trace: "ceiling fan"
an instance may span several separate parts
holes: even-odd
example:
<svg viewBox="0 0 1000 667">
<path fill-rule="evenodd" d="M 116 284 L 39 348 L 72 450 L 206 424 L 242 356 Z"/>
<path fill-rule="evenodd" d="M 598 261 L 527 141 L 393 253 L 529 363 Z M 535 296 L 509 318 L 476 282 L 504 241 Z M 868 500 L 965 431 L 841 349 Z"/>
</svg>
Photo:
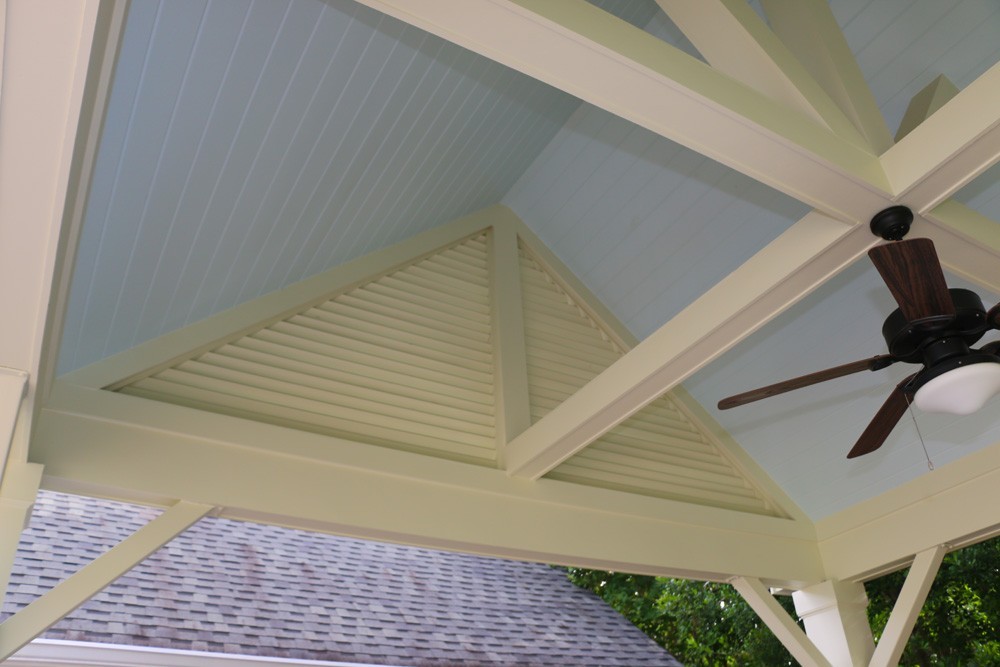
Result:
<svg viewBox="0 0 1000 667">
<path fill-rule="evenodd" d="M 948 288 L 932 240 L 924 238 L 901 240 L 909 230 L 914 214 L 905 206 L 894 206 L 877 213 L 869 225 L 873 233 L 892 242 L 872 248 L 868 254 L 899 306 L 885 320 L 882 329 L 889 353 L 827 369 L 728 397 L 719 402 L 718 409 L 728 409 L 786 392 L 865 370 L 877 371 L 897 362 L 921 364 L 923 368 L 907 377 L 894 388 L 847 456 L 853 458 L 873 452 L 881 446 L 905 412 L 911 401 L 924 411 L 968 414 L 981 408 L 989 398 L 1000 392 L 1000 341 L 990 342 L 976 350 L 971 347 L 990 329 L 1000 329 L 1000 303 L 986 311 L 979 296 L 968 289 Z"/>
</svg>

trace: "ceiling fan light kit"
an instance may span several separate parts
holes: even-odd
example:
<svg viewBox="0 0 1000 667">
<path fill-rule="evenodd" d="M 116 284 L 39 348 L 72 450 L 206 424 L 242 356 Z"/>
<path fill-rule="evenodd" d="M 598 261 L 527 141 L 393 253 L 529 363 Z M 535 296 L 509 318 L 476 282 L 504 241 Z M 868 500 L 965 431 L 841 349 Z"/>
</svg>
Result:
<svg viewBox="0 0 1000 667">
<path fill-rule="evenodd" d="M 967 415 L 979 410 L 991 398 L 1000 392 L 1000 363 L 988 359 L 970 363 L 963 363 L 960 359 L 958 363 L 944 373 L 929 380 L 915 393 L 913 404 L 923 411 Z"/>
<path fill-rule="evenodd" d="M 923 367 L 895 387 L 847 456 L 852 458 L 875 451 L 882 445 L 912 401 L 920 410 L 965 415 L 976 411 L 1000 391 L 1000 341 L 989 343 L 978 350 L 972 348 L 989 329 L 1000 329 L 1000 303 L 987 312 L 980 297 L 968 289 L 948 288 L 932 240 L 924 238 L 902 240 L 909 230 L 914 216 L 908 207 L 899 205 L 878 212 L 870 222 L 871 232 L 890 242 L 873 248 L 867 253 L 899 306 L 886 319 L 881 330 L 890 354 L 796 378 L 726 398 L 719 402 L 719 409 L 726 409 L 863 370 L 878 370 L 896 362 L 919 364 Z"/>
</svg>

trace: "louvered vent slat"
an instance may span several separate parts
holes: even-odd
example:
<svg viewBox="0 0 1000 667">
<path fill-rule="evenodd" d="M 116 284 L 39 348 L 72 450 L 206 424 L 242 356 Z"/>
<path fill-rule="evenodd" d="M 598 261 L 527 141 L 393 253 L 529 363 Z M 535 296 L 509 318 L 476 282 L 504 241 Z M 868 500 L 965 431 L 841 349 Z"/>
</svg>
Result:
<svg viewBox="0 0 1000 667">
<path fill-rule="evenodd" d="M 120 388 L 123 392 L 368 443 L 488 465 L 495 460 L 494 390 L 487 248 L 485 234 L 439 252 L 248 335 Z"/>
<path fill-rule="evenodd" d="M 493 391 L 488 377 L 481 373 L 465 369 L 463 373 L 449 372 L 448 366 L 436 364 L 424 366 L 411 363 L 405 358 L 399 359 L 389 354 L 378 354 L 378 348 L 370 346 L 361 350 L 354 346 L 336 346 L 281 332 L 273 328 L 263 330 L 234 342 L 233 346 L 265 346 L 276 354 L 292 358 L 302 355 L 316 363 L 316 357 L 321 357 L 345 371 L 362 375 L 368 373 L 374 378 L 390 375 L 389 382 L 403 382 L 407 378 L 414 378 L 442 385 L 446 383 L 452 393 L 458 389 L 463 397 L 478 396 L 490 397 L 484 403 L 493 404 Z"/>
<path fill-rule="evenodd" d="M 274 369 L 279 372 L 288 370 L 291 374 L 313 375 L 333 381 L 367 388 L 376 392 L 383 391 L 396 395 L 431 401 L 444 405 L 453 405 L 477 413 L 492 404 L 492 393 L 478 394 L 472 391 L 464 391 L 461 397 L 456 396 L 453 386 L 427 380 L 400 372 L 387 371 L 369 366 L 333 359 L 307 352 L 285 348 L 277 354 L 271 351 L 268 345 L 259 341 L 243 339 L 219 351 L 220 357 L 229 357 L 257 363 Z"/>
<path fill-rule="evenodd" d="M 549 478 L 664 498 L 763 514 L 774 514 L 773 507 L 733 464 L 672 402 L 668 395 L 660 398 L 548 473 Z M 612 341 L 612 337 L 578 305 L 523 245 L 520 254 L 528 379 L 532 420 L 541 419 L 618 359 L 624 353 Z"/>
</svg>

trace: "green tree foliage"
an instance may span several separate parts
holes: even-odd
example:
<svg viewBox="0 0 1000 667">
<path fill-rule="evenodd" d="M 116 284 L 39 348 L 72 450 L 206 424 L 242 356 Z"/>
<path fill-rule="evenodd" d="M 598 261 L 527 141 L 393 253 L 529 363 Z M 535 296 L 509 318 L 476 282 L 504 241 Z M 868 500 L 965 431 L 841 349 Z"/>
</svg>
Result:
<svg viewBox="0 0 1000 667">
<path fill-rule="evenodd" d="M 786 650 L 733 588 L 727 584 L 681 580 L 570 568 L 568 574 L 573 583 L 596 593 L 684 664 L 690 666 L 762 666 L 771 667 L 796 664 Z M 790 611 L 791 599 L 783 596 L 780 600 Z"/>
<path fill-rule="evenodd" d="M 596 593 L 686 665 L 766 666 L 795 665 L 790 655 L 733 588 L 726 584 L 680 580 L 571 568 L 567 575 L 578 585 Z M 899 664 L 904 666 L 939 667 L 962 665 L 988 666 L 1000 664 L 1000 540 L 991 540 L 946 555 Z M 876 640 L 880 637 L 907 573 L 902 570 L 867 583 L 869 617 Z M 778 600 L 790 613 L 794 612 L 789 596 L 778 596 Z"/>
</svg>

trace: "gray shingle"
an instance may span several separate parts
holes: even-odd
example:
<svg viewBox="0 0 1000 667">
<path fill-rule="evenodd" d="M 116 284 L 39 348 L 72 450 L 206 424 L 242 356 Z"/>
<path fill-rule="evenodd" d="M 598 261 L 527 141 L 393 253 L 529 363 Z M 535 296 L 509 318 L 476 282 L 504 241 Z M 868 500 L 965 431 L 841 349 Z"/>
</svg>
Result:
<svg viewBox="0 0 1000 667">
<path fill-rule="evenodd" d="M 449 665 L 587 666 L 674 667 L 680 664 L 597 597 L 571 584 L 561 571 L 545 565 L 434 551 L 220 519 L 204 519 L 44 634 L 49 638 L 305 659 L 445 667 Z M 41 493 L 31 524 L 22 537 L 3 616 L 21 608 L 157 514 L 155 510 L 59 494 Z"/>
</svg>

